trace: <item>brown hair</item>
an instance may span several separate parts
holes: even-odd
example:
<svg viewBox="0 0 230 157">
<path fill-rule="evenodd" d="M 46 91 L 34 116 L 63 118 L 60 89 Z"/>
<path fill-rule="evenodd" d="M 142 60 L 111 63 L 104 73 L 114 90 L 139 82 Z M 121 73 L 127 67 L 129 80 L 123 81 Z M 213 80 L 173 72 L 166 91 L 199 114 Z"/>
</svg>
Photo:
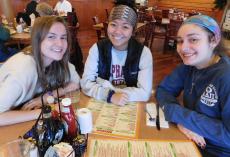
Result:
<svg viewBox="0 0 230 157">
<path fill-rule="evenodd" d="M 36 19 L 32 29 L 31 37 L 32 39 L 32 54 L 35 60 L 37 68 L 38 78 L 43 89 L 44 89 L 48 86 L 51 86 L 52 88 L 56 88 L 63 85 L 70 80 L 70 73 L 68 65 L 70 47 L 71 43 L 71 38 L 64 20 L 62 17 L 54 16 L 44 16 Z M 41 51 L 41 43 L 44 39 L 48 33 L 50 29 L 54 23 L 61 23 L 65 26 L 67 33 L 67 40 L 68 46 L 66 51 L 61 61 L 53 61 L 49 66 L 45 68 L 43 65 L 43 63 Z"/>
<path fill-rule="evenodd" d="M 48 4 L 44 2 L 39 3 L 36 7 L 36 11 L 40 14 L 38 15 L 43 16 L 53 15 L 54 13 L 53 8 Z"/>
<path fill-rule="evenodd" d="M 223 40 L 221 37 L 220 40 L 216 47 L 215 48 L 214 47 L 213 54 L 221 55 L 225 54 L 226 50 L 225 46 L 224 48 Z M 208 36 L 209 43 L 210 42 L 212 42 L 215 38 L 215 34 L 206 28 L 199 26 L 200 28 L 207 32 Z"/>
</svg>

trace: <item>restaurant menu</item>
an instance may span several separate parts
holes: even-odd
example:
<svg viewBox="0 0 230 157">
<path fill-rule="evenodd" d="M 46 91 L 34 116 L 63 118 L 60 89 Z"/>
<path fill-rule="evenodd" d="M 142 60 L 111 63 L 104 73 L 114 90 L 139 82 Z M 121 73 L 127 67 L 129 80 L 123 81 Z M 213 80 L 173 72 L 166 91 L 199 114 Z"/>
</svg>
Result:
<svg viewBox="0 0 230 157">
<path fill-rule="evenodd" d="M 145 141 L 123 140 L 115 140 L 95 139 L 91 139 L 89 145 L 88 157 L 201 157 L 201 156 L 198 150 L 193 142 L 189 141 Z"/>
<path fill-rule="evenodd" d="M 137 119 L 137 104 L 135 103 L 130 103 L 124 106 L 118 106 L 110 103 L 110 104 L 103 101 L 99 101 L 94 99 L 90 99 L 88 103 L 88 107 L 87 108 L 92 111 L 93 117 L 93 123 L 94 127 L 93 129 L 93 133 L 95 133 L 112 136 L 123 136 L 127 137 L 134 138 L 136 137 Z"/>
</svg>

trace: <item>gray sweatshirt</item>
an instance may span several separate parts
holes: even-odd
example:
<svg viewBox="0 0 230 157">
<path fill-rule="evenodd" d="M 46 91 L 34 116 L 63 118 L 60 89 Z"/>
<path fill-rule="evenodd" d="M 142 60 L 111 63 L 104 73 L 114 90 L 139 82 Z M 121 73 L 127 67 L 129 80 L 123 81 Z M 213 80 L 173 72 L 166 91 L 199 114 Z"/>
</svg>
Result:
<svg viewBox="0 0 230 157">
<path fill-rule="evenodd" d="M 113 90 L 116 92 L 122 92 L 128 94 L 130 102 L 137 101 L 148 101 L 151 95 L 153 78 L 153 66 L 152 55 L 150 49 L 144 46 L 140 59 L 138 76 L 137 87 L 127 87 L 123 84 L 124 82 L 124 77 L 123 73 L 122 68 L 125 64 L 126 59 L 127 55 L 127 51 L 120 51 L 112 48 L 112 60 L 110 72 L 110 80 L 105 80 L 98 77 L 98 68 L 99 54 L 97 44 L 94 44 L 89 51 L 89 55 L 86 61 L 83 76 L 81 80 L 81 87 L 83 92 L 87 95 L 99 100 L 107 100 L 109 90 Z"/>
</svg>

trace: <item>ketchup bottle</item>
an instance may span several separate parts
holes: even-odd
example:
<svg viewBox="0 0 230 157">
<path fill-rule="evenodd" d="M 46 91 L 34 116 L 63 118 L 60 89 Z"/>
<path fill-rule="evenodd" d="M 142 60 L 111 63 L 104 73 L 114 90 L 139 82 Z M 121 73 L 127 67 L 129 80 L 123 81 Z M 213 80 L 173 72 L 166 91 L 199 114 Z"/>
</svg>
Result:
<svg viewBox="0 0 230 157">
<path fill-rule="evenodd" d="M 62 104 L 61 107 L 61 114 L 65 128 L 66 134 L 67 134 L 67 138 L 71 139 L 71 140 L 75 138 L 77 135 L 78 130 L 74 112 L 73 107 L 71 104 L 71 99 L 69 98 L 63 98 L 61 104 Z"/>
</svg>

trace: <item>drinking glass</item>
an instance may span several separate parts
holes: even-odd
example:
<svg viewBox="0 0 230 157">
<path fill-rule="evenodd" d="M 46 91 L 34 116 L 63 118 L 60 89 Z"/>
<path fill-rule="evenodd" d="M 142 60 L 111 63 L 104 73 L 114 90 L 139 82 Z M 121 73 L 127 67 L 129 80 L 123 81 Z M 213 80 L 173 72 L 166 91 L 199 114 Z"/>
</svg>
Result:
<svg viewBox="0 0 230 157">
<path fill-rule="evenodd" d="M 78 104 L 80 100 L 80 90 L 76 90 L 78 91 L 74 91 L 69 93 L 65 95 L 66 98 L 70 98 L 71 99 L 71 103 L 72 103 L 74 109 L 80 108 L 78 106 Z"/>
<path fill-rule="evenodd" d="M 31 143 L 29 141 L 22 139 L 16 139 L 18 140 L 14 140 L 5 144 L 1 146 L 0 147 L 0 156 L 3 157 L 16 157 L 14 156 L 21 157 L 30 157 L 30 153 Z"/>
</svg>

